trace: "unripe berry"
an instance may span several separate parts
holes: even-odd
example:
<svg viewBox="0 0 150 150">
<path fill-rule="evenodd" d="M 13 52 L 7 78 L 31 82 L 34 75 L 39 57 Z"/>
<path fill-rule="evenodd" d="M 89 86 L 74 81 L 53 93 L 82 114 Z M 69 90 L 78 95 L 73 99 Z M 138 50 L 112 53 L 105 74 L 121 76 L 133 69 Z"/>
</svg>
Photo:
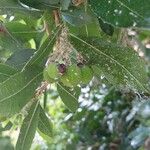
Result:
<svg viewBox="0 0 150 150">
<path fill-rule="evenodd" d="M 54 63 L 52 63 L 48 65 L 47 70 L 49 77 L 55 80 L 57 80 L 60 76 L 58 68 L 56 64 Z"/>
<path fill-rule="evenodd" d="M 77 86 L 80 82 L 81 77 L 81 73 L 80 68 L 76 65 L 73 65 L 69 66 L 65 74 L 61 77 L 61 81 L 64 85 L 69 87 L 73 87 Z"/>
<path fill-rule="evenodd" d="M 50 82 L 48 83 L 52 83 L 56 81 L 55 80 L 49 77 L 46 67 L 43 72 L 43 76 L 44 80 Z"/>
</svg>

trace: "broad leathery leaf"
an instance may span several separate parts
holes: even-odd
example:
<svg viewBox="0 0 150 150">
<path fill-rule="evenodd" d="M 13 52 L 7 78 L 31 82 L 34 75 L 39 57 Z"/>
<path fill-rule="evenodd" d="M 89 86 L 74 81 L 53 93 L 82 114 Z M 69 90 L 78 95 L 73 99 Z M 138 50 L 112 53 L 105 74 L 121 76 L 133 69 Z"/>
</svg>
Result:
<svg viewBox="0 0 150 150">
<path fill-rule="evenodd" d="M 84 11 L 84 13 L 88 13 L 91 17 L 92 15 L 92 21 L 87 24 L 85 24 L 81 26 L 75 27 L 77 26 L 72 26 L 72 25 L 68 23 L 67 25 L 70 33 L 77 35 L 85 36 L 90 37 L 94 37 L 92 36 L 96 37 L 100 37 L 101 36 L 100 33 L 101 30 L 100 29 L 99 23 L 97 18 L 93 13 L 89 7 L 87 8 L 85 8 L 81 11 Z"/>
<path fill-rule="evenodd" d="M 36 37 L 39 32 L 40 35 L 41 30 L 37 30 L 27 24 L 24 24 L 17 21 L 10 21 L 12 22 L 8 22 L 4 23 L 4 25 L 7 29 L 12 35 L 14 37 L 19 40 L 24 41 L 22 42 L 26 42 L 31 39 Z"/>
<path fill-rule="evenodd" d="M 7 59 L 6 64 L 8 64 L 8 65 L 13 67 L 19 70 L 21 70 L 23 67 L 31 57 L 31 55 L 32 57 L 35 51 L 34 49 L 22 49 L 22 50 L 15 52 Z"/>
<path fill-rule="evenodd" d="M 23 123 L 21 127 L 19 136 L 17 142 L 16 146 L 16 150 L 30 150 L 31 145 L 36 132 L 36 129 L 38 125 L 38 121 L 40 109 L 39 108 L 39 104 L 38 102 L 34 102 L 31 107 L 28 114 L 23 121 Z"/>
<path fill-rule="evenodd" d="M 109 81 L 117 86 L 120 85 L 125 85 L 129 87 L 130 88 L 138 89 L 139 91 L 143 91 L 148 92 L 149 90 L 147 87 L 147 75 L 144 68 L 145 68 L 145 64 L 135 51 L 126 47 L 118 46 L 112 43 L 105 41 L 103 41 L 97 38 L 85 38 L 77 37 L 72 34 L 71 35 L 71 41 L 77 51 L 79 51 L 84 55 L 91 65 L 92 64 L 98 66 L 102 71 L 106 77 Z"/>
<path fill-rule="evenodd" d="M 29 0 L 20 0 L 20 2 L 28 6 L 38 9 L 43 9 L 41 10 L 45 9 L 44 10 L 48 8 L 50 9 L 54 9 L 58 8 L 58 4 L 60 0 L 31 0 L 33 1 Z"/>
<path fill-rule="evenodd" d="M 86 24 L 88 24 L 92 22 L 92 16 L 83 10 L 83 9 L 72 8 L 66 11 L 63 11 L 61 12 L 62 16 L 63 19 L 70 24 L 74 26 L 82 26 Z"/>
<path fill-rule="evenodd" d="M 59 95 L 63 102 L 68 108 L 70 110 L 73 112 L 75 112 L 77 109 L 79 104 L 78 103 L 78 98 L 80 94 L 80 89 L 81 88 L 77 87 L 73 89 L 68 88 L 58 83 L 57 86 L 57 88 Z"/>
<path fill-rule="evenodd" d="M 102 19 L 102 20 L 115 26 L 122 27 L 126 27 L 135 26 L 139 27 L 150 28 L 150 0 L 111 0 L 101 0 L 103 1 L 97 0 L 90 0 L 90 3 L 91 7 L 97 16 Z"/>
<path fill-rule="evenodd" d="M 3 49 L 11 51 L 16 51 L 21 49 L 22 47 L 22 43 L 19 41 L 14 37 L 13 36 L 4 25 L 5 24 L 1 24 L 0 22 L 1 33 L 0 31 L 0 44 Z"/>
<path fill-rule="evenodd" d="M 45 112 L 41 106 L 40 105 L 40 110 L 38 124 L 38 128 L 41 133 L 49 137 L 52 137 L 53 133 L 53 125 L 50 119 L 51 118 L 48 118 L 46 114 L 45 113 Z"/>
<path fill-rule="evenodd" d="M 0 14 L 5 14 L 9 13 L 10 15 L 10 12 L 17 13 L 25 14 L 31 16 L 35 16 L 33 17 L 37 16 L 40 16 L 41 12 L 35 9 L 33 9 L 27 8 L 22 6 L 18 0 L 10 0 L 12 1 L 8 0 L 1 0 L 0 3 Z"/>
<path fill-rule="evenodd" d="M 24 68 L 28 67 L 29 66 L 35 65 L 40 66 L 45 66 L 45 62 L 47 59 L 50 52 L 52 52 L 54 44 L 55 44 L 56 38 L 58 34 L 59 33 L 61 28 L 56 28 L 53 32 L 52 30 L 52 35 L 51 33 L 50 37 L 47 38 L 40 47 L 29 61 L 25 64 Z"/>
<path fill-rule="evenodd" d="M 13 68 L 5 64 L 0 63 L 0 83 L 1 83 L 6 80 L 11 76 L 15 74 L 16 73 L 18 73 L 16 72 L 18 71 Z"/>
<path fill-rule="evenodd" d="M 12 10 L 11 9 L 11 8 L 14 9 L 24 9 L 19 5 L 18 0 L 10 0 L 12 1 L 8 0 L 1 0 L 0 11 L 4 11 L 8 9 Z"/>
<path fill-rule="evenodd" d="M 42 74 L 37 67 L 33 67 L 27 69 L 22 72 L 19 72 L 15 74 L 2 83 L 0 85 L 0 115 L 5 116 L 10 116 L 14 114 L 19 112 L 29 101 L 32 97 L 33 98 L 35 91 L 40 84 L 40 83 L 42 80 Z"/>
</svg>

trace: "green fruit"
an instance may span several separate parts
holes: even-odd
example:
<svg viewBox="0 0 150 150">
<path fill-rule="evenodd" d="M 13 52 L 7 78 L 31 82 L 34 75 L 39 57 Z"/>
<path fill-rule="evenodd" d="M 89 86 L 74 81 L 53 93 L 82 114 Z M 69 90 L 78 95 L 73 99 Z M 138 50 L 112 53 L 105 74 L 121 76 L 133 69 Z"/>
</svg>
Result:
<svg viewBox="0 0 150 150">
<path fill-rule="evenodd" d="M 80 83 L 81 77 L 81 72 L 80 68 L 76 65 L 72 65 L 71 67 L 70 65 L 67 71 L 67 74 L 69 82 L 73 85 L 71 86 L 76 86 Z"/>
<path fill-rule="evenodd" d="M 81 71 L 79 67 L 75 65 L 71 65 L 73 66 L 69 66 L 65 74 L 61 77 L 61 81 L 64 85 L 69 87 L 73 87 L 77 86 L 80 82 L 81 78 Z"/>
<path fill-rule="evenodd" d="M 47 70 L 49 77 L 55 80 L 57 80 L 60 76 L 57 65 L 53 63 L 48 65 Z"/>
<path fill-rule="evenodd" d="M 68 78 L 68 75 L 66 74 L 61 77 L 61 81 L 65 86 L 69 87 L 73 87 Z"/>
<path fill-rule="evenodd" d="M 56 81 L 55 80 L 49 77 L 46 67 L 43 72 L 43 76 L 44 80 L 50 82 L 48 83 L 52 83 Z"/>
<path fill-rule="evenodd" d="M 92 69 L 87 66 L 83 66 L 81 69 L 81 83 L 83 84 L 87 84 L 92 80 L 93 76 L 93 71 L 91 70 Z"/>
</svg>

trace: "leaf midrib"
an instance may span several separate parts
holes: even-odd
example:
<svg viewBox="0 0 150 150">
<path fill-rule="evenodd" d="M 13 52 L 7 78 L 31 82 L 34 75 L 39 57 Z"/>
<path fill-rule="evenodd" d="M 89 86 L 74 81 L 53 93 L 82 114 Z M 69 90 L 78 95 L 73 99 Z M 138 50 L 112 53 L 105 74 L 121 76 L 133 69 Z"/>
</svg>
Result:
<svg viewBox="0 0 150 150">
<path fill-rule="evenodd" d="M 61 84 L 57 83 L 62 89 L 72 97 L 78 102 L 78 101 L 75 96 L 66 90 Z"/>
<path fill-rule="evenodd" d="M 22 144 L 22 148 L 20 149 L 24 150 L 24 146 L 27 135 L 31 126 L 32 121 L 34 116 L 35 116 L 35 113 L 38 107 L 39 104 L 38 101 L 35 107 L 34 111 L 32 115 L 27 128 L 25 134 Z"/>
<path fill-rule="evenodd" d="M 119 4 L 123 6 L 127 9 L 141 18 L 144 19 L 144 17 L 135 11 L 130 8 L 122 2 L 120 0 L 116 0 Z"/>
<path fill-rule="evenodd" d="M 120 67 L 127 71 L 130 76 L 138 83 L 140 87 L 142 87 L 145 91 L 149 93 L 149 92 L 141 83 L 140 81 L 139 83 L 139 81 L 129 70 L 116 60 L 110 56 L 105 53 L 101 51 L 97 48 L 96 48 L 92 45 L 81 39 L 74 35 L 70 33 L 71 36 L 77 39 L 82 42 L 88 46 L 89 46 L 97 52 L 102 54 L 103 55 L 107 57 L 113 61 L 120 66 L 122 66 Z"/>
<path fill-rule="evenodd" d="M 10 98 L 13 97 L 22 91 L 33 81 L 39 76 L 43 73 L 39 73 L 38 75 L 33 78 L 31 79 L 33 80 L 31 80 L 24 86 L 18 91 L 11 95 L 0 100 L 0 104 L 1 103 Z"/>
<path fill-rule="evenodd" d="M 42 117 L 39 117 L 40 121 L 43 125 L 48 133 L 49 132 L 50 132 L 46 125 L 44 124 L 41 118 Z"/>
</svg>

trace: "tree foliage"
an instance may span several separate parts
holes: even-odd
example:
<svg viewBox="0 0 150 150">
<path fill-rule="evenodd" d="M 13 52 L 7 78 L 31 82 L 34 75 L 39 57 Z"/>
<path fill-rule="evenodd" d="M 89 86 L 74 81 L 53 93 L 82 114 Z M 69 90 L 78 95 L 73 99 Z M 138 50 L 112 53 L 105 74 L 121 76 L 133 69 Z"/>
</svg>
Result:
<svg viewBox="0 0 150 150">
<path fill-rule="evenodd" d="M 115 0 L 16 0 L 1 0 L 0 7 L 0 115 L 1 127 L 0 125 L 1 136 L 6 130 L 21 129 L 15 146 L 17 150 L 24 150 L 35 149 L 32 144 L 36 131 L 44 139 L 47 146 L 51 149 L 70 149 L 88 148 L 97 149 L 114 149 L 129 150 L 146 148 L 149 143 L 150 130 L 149 127 L 149 115 L 150 109 L 149 98 L 150 94 L 149 75 L 150 19 L 150 0 L 137 0 L 135 1 Z M 13 149 L 9 137 L 0 137 L 0 147 L 3 149 Z M 65 107 L 60 103 L 60 99 L 61 99 Z M 52 103 L 58 104 L 55 108 Z M 6 145 L 2 142 L 6 140 Z M 58 143 L 58 147 L 54 144 Z"/>
</svg>

